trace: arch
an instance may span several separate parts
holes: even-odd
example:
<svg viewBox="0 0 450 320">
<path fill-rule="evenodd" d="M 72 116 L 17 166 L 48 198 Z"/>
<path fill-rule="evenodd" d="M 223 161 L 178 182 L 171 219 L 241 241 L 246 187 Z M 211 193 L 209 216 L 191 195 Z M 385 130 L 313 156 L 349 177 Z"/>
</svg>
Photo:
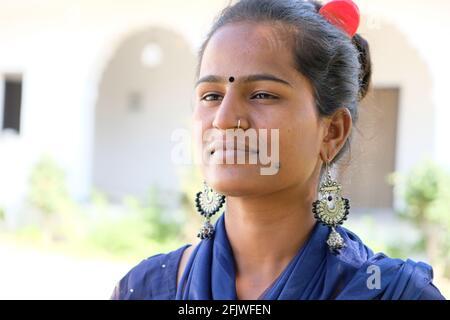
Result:
<svg viewBox="0 0 450 320">
<path fill-rule="evenodd" d="M 93 151 L 93 185 L 111 198 L 117 200 L 126 195 L 144 196 L 152 185 L 168 192 L 179 190 L 179 181 L 170 158 L 171 134 L 175 129 L 185 126 L 186 119 L 190 116 L 191 109 L 190 104 L 195 73 L 195 58 L 189 45 L 179 34 L 166 29 L 153 27 L 130 34 L 122 40 L 106 65 L 101 76 L 95 108 L 95 117 Z"/>
</svg>

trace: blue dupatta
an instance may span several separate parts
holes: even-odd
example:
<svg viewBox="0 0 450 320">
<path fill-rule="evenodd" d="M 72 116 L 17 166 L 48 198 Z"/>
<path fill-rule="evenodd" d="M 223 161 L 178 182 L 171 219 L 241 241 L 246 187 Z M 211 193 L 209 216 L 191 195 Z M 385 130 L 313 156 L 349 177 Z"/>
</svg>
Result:
<svg viewBox="0 0 450 320">
<path fill-rule="evenodd" d="M 346 247 L 335 255 L 329 251 L 326 242 L 329 231 L 328 227 L 316 223 L 309 238 L 281 274 L 267 290 L 261 295 L 260 299 L 274 300 L 279 299 L 287 300 L 308 299 L 445 299 L 432 283 L 432 268 L 425 263 L 409 260 L 392 259 L 381 253 L 375 254 L 361 242 L 359 238 L 347 229 L 338 226 L 337 230 L 346 241 Z M 235 280 L 235 264 L 232 251 L 225 228 L 225 213 L 215 223 L 215 234 L 213 239 L 201 241 L 191 254 L 177 289 L 176 294 L 176 299 L 189 300 L 237 300 Z M 379 281 L 372 281 L 377 274 Z"/>
</svg>

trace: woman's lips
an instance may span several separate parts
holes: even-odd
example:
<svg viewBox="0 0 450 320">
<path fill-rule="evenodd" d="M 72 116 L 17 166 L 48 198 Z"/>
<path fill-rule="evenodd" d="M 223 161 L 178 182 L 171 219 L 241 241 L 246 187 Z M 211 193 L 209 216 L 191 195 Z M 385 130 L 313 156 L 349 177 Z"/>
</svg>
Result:
<svg viewBox="0 0 450 320">
<path fill-rule="evenodd" d="M 236 143 L 233 141 L 215 141 L 210 144 L 209 144 L 207 148 L 207 152 L 211 155 L 218 154 L 218 153 L 223 154 L 229 154 L 231 155 L 243 153 L 255 154 L 259 154 L 257 148 L 252 148 L 249 146 L 245 144 L 240 143 Z"/>
<path fill-rule="evenodd" d="M 232 149 L 228 149 L 226 150 L 216 150 L 211 152 L 211 156 L 220 156 L 231 157 L 235 155 L 240 156 L 238 155 L 253 154 L 257 154 L 257 153 L 245 151 L 246 150 Z"/>
</svg>

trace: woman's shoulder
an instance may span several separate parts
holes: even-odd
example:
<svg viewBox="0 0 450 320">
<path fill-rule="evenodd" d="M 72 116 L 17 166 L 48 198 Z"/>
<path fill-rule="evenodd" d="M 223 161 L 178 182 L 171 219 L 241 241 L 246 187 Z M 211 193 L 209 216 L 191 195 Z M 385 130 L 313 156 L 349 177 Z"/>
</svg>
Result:
<svg viewBox="0 0 450 320">
<path fill-rule="evenodd" d="M 365 245 L 357 235 L 345 228 L 339 228 L 343 236 L 347 245 L 345 249 L 338 255 L 334 258 L 342 264 L 346 266 L 347 271 L 350 275 L 347 285 L 341 294 L 345 298 L 350 298 L 353 293 L 358 292 L 358 298 L 367 299 L 391 299 L 424 300 L 445 299 L 433 283 L 433 268 L 428 264 L 421 261 L 415 261 L 411 259 L 404 259 L 392 258 L 382 252 L 374 253 L 370 248 Z"/>
<path fill-rule="evenodd" d="M 131 269 L 117 284 L 114 289 L 111 299 L 116 300 L 146 300 L 150 299 L 163 300 L 167 300 L 174 299 L 176 292 L 176 285 L 178 266 L 184 251 L 191 245 L 187 244 L 179 248 L 170 252 L 157 254 L 145 259 Z"/>
<path fill-rule="evenodd" d="M 375 275 L 379 275 L 383 294 L 382 293 L 381 298 L 395 300 L 399 299 L 406 300 L 441 300 L 445 299 L 433 283 L 434 274 L 432 266 L 424 262 L 410 259 L 404 259 L 392 258 L 383 253 L 377 253 L 368 259 L 364 266 L 367 274 Z"/>
</svg>

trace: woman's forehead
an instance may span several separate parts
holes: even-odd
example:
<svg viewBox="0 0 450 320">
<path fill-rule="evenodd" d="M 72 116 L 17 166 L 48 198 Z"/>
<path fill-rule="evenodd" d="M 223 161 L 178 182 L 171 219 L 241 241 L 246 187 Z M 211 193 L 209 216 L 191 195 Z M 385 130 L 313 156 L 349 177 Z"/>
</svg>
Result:
<svg viewBox="0 0 450 320">
<path fill-rule="evenodd" d="M 204 52 L 202 59 L 201 74 L 211 73 L 218 74 L 226 72 L 235 74 L 264 73 L 271 73 L 286 74 L 294 71 L 294 66 L 292 56 L 292 49 L 287 37 L 275 27 L 268 23 L 235 23 L 220 28 L 211 38 Z"/>
</svg>

